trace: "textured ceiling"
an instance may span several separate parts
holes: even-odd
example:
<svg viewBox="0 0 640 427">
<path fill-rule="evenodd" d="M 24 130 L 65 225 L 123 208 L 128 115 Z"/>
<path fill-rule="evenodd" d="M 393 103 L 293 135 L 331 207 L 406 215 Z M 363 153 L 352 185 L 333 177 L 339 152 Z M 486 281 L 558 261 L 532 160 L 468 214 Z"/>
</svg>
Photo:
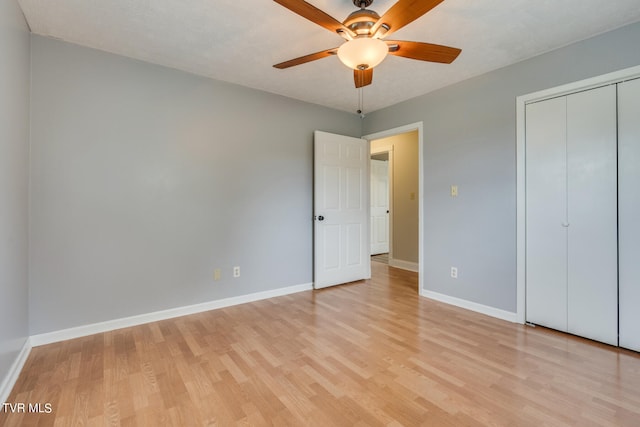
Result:
<svg viewBox="0 0 640 427">
<path fill-rule="evenodd" d="M 340 63 L 337 57 L 330 57 L 284 70 L 273 69 L 273 64 L 314 52 L 339 46 L 344 39 L 293 13 L 271 0 L 18 0 L 33 33 L 57 38 L 73 43 L 98 49 L 346 111 L 354 112 L 358 108 L 359 91 L 354 88 L 352 71 Z M 392 39 L 428 42 L 462 48 L 462 53 L 452 65 L 435 64 L 390 56 L 374 70 L 373 84 L 363 89 L 365 111 L 373 111 L 592 36 L 640 20 L 640 2 L 636 0 L 446 0 L 429 13 L 393 34 Z M 355 8 L 350 0 L 308 0 L 314 5 L 341 21 Z M 375 0 L 371 8 L 381 15 L 394 4 L 395 0 Z"/>
</svg>

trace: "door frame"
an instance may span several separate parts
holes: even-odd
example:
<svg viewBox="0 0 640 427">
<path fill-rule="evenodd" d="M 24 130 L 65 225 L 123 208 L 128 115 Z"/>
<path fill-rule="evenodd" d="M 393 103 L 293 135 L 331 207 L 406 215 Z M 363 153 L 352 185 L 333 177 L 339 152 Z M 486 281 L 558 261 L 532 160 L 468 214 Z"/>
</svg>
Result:
<svg viewBox="0 0 640 427">
<path fill-rule="evenodd" d="M 389 208 L 388 223 L 388 240 L 389 248 L 388 252 L 389 258 L 392 258 L 393 252 L 393 226 L 392 228 L 393 214 L 392 204 L 393 196 L 393 145 L 387 145 L 374 151 L 371 150 L 371 140 L 368 140 L 369 146 L 369 157 L 371 162 L 371 156 L 375 154 L 388 153 L 388 195 L 388 204 Z M 371 165 L 369 169 L 370 171 L 370 180 L 371 178 Z M 370 223 L 369 227 L 371 228 L 372 224 Z M 370 199 L 371 201 L 371 194 Z"/>
<path fill-rule="evenodd" d="M 422 257 L 424 253 L 424 166 L 423 156 L 424 152 L 423 121 L 413 123 L 365 135 L 361 137 L 367 140 L 370 146 L 371 141 L 414 131 L 418 131 L 418 161 L 419 165 L 418 184 L 419 217 L 418 232 L 418 287 L 420 296 L 425 296 L 424 281 L 423 262 Z M 390 234 L 390 245 L 392 242 Z M 393 213 L 393 209 L 389 210 Z M 394 227 L 390 226 L 390 230 Z M 390 215 L 390 222 L 392 218 Z M 393 249 L 390 247 L 390 251 Z"/>
<path fill-rule="evenodd" d="M 524 324 L 526 320 L 526 178 L 526 159 L 525 155 L 526 143 L 525 127 L 526 123 L 525 110 L 527 104 L 586 90 L 634 79 L 640 78 L 640 65 L 629 68 L 539 91 L 516 97 L 516 263 L 516 322 Z"/>
</svg>

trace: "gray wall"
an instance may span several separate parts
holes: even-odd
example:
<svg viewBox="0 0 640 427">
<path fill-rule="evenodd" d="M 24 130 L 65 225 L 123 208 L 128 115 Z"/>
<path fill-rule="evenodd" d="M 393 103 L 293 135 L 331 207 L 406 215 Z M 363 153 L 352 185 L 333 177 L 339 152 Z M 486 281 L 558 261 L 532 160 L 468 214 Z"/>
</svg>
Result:
<svg viewBox="0 0 640 427">
<path fill-rule="evenodd" d="M 634 24 L 463 82 L 367 115 L 363 125 L 363 133 L 368 134 L 420 121 L 424 121 L 425 223 L 424 281 L 426 289 L 512 312 L 516 310 L 516 165 L 515 157 L 516 135 L 515 100 L 517 96 L 640 64 L 640 24 Z M 459 195 L 456 199 L 449 196 L 451 184 L 459 185 Z M 459 278 L 455 280 L 450 278 L 450 266 L 458 266 Z"/>
<path fill-rule="evenodd" d="M 28 193 L 29 117 L 29 74 L 30 60 L 29 31 L 16 1 L 1 1 L 0 6 L 0 387 L 5 380 L 9 370 L 29 335 L 28 326 Z"/>
<path fill-rule="evenodd" d="M 30 279 L 30 325 L 32 335 L 86 324 L 283 287 L 312 282 L 312 132 L 316 129 L 360 137 L 361 119 L 353 115 L 41 37 L 32 36 L 32 163 Z M 241 266 L 241 278 L 232 279 L 232 266 Z M 222 268 L 222 280 L 214 281 L 214 268 Z"/>
</svg>

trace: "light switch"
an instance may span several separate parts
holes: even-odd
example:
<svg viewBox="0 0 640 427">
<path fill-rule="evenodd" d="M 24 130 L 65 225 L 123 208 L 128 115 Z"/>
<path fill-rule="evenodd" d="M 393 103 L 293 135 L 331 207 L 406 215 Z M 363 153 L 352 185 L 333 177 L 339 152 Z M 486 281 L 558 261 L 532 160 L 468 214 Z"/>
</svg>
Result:
<svg viewBox="0 0 640 427">
<path fill-rule="evenodd" d="M 458 195 L 458 186 L 456 185 L 451 185 L 451 196 L 453 197 L 457 197 Z"/>
</svg>

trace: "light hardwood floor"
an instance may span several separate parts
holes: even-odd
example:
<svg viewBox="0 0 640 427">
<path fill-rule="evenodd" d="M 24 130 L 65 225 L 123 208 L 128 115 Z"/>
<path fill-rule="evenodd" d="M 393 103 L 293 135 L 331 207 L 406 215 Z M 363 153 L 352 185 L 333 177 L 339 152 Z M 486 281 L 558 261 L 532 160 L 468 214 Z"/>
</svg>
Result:
<svg viewBox="0 0 640 427">
<path fill-rule="evenodd" d="M 350 425 L 429 426 L 591 426 L 595 425 L 640 426 L 640 355 L 556 332 L 509 323 L 418 297 L 416 275 L 373 262 L 374 279 L 322 290 L 305 292 L 34 348 L 8 402 L 51 403 L 52 414 L 0 414 L 0 425 L 124 425 L 157 426 L 245 425 L 344 426 Z"/>
</svg>

